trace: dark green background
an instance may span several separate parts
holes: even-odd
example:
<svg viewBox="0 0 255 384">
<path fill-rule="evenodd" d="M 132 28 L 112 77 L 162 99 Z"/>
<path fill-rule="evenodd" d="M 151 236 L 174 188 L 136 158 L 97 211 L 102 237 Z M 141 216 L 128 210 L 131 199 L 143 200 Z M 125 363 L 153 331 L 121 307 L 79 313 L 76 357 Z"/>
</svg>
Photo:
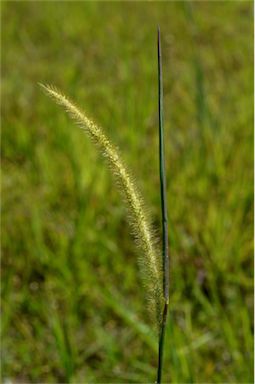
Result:
<svg viewBox="0 0 255 384">
<path fill-rule="evenodd" d="M 15 382 L 48 383 L 114 383 L 154 382 L 156 373 L 157 345 L 144 304 L 144 297 L 137 266 L 137 256 L 128 225 L 129 220 L 119 193 L 104 162 L 88 139 L 40 89 L 37 82 L 54 84 L 68 95 L 102 126 L 119 148 L 144 195 L 156 229 L 160 234 L 160 210 L 157 142 L 157 77 L 156 28 L 159 23 L 162 33 L 166 150 L 171 264 L 170 313 L 166 337 L 164 381 L 176 383 L 253 383 L 252 328 L 253 318 L 253 5 L 247 1 L 195 2 L 19 2 L 3 1 L 2 6 L 2 252 L 2 376 Z"/>
</svg>

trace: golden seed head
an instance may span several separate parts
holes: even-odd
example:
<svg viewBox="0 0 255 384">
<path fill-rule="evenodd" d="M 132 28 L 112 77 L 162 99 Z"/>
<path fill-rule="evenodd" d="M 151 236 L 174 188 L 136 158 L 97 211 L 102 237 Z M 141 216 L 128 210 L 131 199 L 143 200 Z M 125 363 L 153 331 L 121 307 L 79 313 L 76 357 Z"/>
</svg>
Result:
<svg viewBox="0 0 255 384">
<path fill-rule="evenodd" d="M 159 321 L 162 308 L 163 299 L 162 280 L 162 273 L 160 265 L 160 260 L 159 253 L 154 241 L 150 223 L 144 207 L 143 201 L 132 178 L 126 168 L 120 156 L 117 148 L 111 143 L 102 130 L 65 96 L 53 87 L 40 84 L 45 91 L 49 95 L 60 105 L 64 107 L 67 112 L 90 137 L 95 143 L 108 161 L 110 167 L 125 196 L 129 213 L 131 219 L 130 223 L 139 248 L 143 254 L 139 258 L 139 263 L 144 284 L 147 291 L 148 307 L 159 327 Z"/>
</svg>

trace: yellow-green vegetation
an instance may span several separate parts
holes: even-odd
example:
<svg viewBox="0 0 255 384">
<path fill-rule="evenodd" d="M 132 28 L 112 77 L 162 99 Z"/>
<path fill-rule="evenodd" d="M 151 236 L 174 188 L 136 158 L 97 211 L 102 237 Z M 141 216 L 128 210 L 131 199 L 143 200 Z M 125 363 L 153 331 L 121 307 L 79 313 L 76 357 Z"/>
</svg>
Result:
<svg viewBox="0 0 255 384">
<path fill-rule="evenodd" d="M 160 228 L 160 201 L 158 171 L 158 128 L 156 28 L 160 23 L 163 55 L 165 134 L 171 265 L 169 315 L 165 339 L 164 381 L 176 383 L 253 383 L 253 338 L 252 334 L 253 312 L 253 36 L 252 2 L 92 2 L 6 2 L 2 4 L 2 97 L 2 308 L 2 378 L 16 382 L 75 383 L 154 382 L 157 362 L 157 340 L 152 332 L 144 301 L 145 294 L 137 268 L 137 252 L 129 230 L 127 213 L 110 174 L 87 137 L 41 92 L 37 82 L 54 84 L 73 99 L 105 129 L 105 133 L 119 148 L 124 161 L 131 168 L 149 208 L 155 229 Z"/>
</svg>

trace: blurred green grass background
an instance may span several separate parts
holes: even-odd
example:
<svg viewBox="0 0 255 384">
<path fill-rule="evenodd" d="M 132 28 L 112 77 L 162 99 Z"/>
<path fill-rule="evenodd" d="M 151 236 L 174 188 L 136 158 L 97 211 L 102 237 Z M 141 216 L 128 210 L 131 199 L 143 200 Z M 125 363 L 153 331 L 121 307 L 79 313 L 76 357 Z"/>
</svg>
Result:
<svg viewBox="0 0 255 384">
<path fill-rule="evenodd" d="M 156 28 L 159 23 L 162 33 L 166 150 L 169 208 L 169 227 L 171 262 L 171 297 L 165 349 L 164 382 L 180 383 L 253 383 L 253 67 L 253 11 L 252 2 L 45 2 L 6 2 L 2 3 L 2 124 L 3 128 L 2 143 L 2 379 L 15 382 L 74 383 L 154 382 L 157 359 L 157 346 L 144 305 L 144 296 L 136 263 L 137 255 L 128 226 L 128 218 L 120 196 L 104 163 L 89 140 L 38 87 L 37 82 L 54 84 L 70 96 L 101 125 L 119 147 L 127 164 L 133 172 L 149 206 L 156 230 L 160 233 L 160 210 L 157 142 L 157 75 Z"/>
</svg>

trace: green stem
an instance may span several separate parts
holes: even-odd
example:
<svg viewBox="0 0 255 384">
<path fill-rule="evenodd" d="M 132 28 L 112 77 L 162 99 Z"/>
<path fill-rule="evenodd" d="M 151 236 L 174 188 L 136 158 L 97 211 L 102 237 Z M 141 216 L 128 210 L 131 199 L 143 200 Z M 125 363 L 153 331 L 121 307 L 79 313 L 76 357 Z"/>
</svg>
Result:
<svg viewBox="0 0 255 384">
<path fill-rule="evenodd" d="M 157 379 L 157 383 L 161 383 L 162 370 L 163 362 L 164 340 L 165 342 L 165 332 L 167 316 L 168 308 L 168 303 L 165 303 L 164 307 L 163 314 L 162 322 L 159 337 L 158 356 L 158 364 Z"/>
<path fill-rule="evenodd" d="M 158 362 L 157 383 L 160 384 L 161 380 L 163 363 L 163 357 L 165 334 L 165 330 L 168 310 L 169 298 L 169 267 L 168 244 L 168 228 L 167 205 L 166 183 L 165 166 L 164 141 L 163 112 L 163 87 L 162 64 L 161 48 L 160 37 L 160 30 L 158 26 L 158 90 L 159 126 L 159 157 L 160 179 L 161 206 L 162 224 L 162 246 L 163 280 L 164 306 L 161 325 L 159 335 Z"/>
</svg>

